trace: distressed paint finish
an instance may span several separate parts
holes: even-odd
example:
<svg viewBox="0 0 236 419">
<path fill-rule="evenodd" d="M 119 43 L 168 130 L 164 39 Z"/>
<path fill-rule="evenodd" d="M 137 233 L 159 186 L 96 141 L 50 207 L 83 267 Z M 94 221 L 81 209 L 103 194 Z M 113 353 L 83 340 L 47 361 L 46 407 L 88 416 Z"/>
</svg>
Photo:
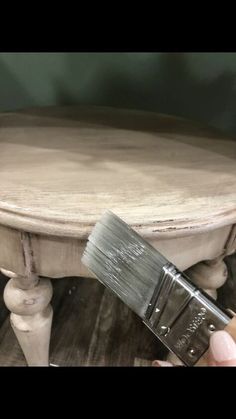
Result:
<svg viewBox="0 0 236 419">
<path fill-rule="evenodd" d="M 114 296 L 97 281 L 89 280 L 82 278 L 71 277 L 53 281 L 54 289 L 52 304 L 54 313 L 50 349 L 50 364 L 62 366 L 88 366 L 92 365 L 123 366 L 151 366 L 153 359 L 163 359 L 167 351 L 161 343 L 131 310 L 126 307 L 119 299 Z M 0 295 L 0 366 L 26 366 L 22 352 L 10 326 L 8 314 Z M 223 287 L 223 295 L 220 302 L 226 307 L 230 307 L 236 311 L 236 287 L 233 279 L 236 273 L 236 254 L 226 258 L 230 277 Z M 1 293 L 7 279 L 0 275 L 0 287 Z M 112 306 L 112 313 L 108 308 Z M 125 321 L 125 329 L 122 328 Z M 177 362 L 172 357 L 172 361 Z"/>
<path fill-rule="evenodd" d="M 215 288 L 223 283 L 224 264 L 220 263 L 215 284 L 213 272 L 209 267 L 209 260 L 217 261 L 236 250 L 236 164 L 236 142 L 223 134 L 181 118 L 137 111 L 91 107 L 28 109 L 17 113 L 4 113 L 0 115 L 0 267 L 11 274 L 12 281 L 8 287 L 8 304 L 11 308 L 12 283 L 20 289 L 32 290 L 37 286 L 38 277 L 90 276 L 80 260 L 88 237 L 94 225 L 105 210 L 109 209 L 122 218 L 180 269 L 184 270 L 193 267 L 192 272 L 199 284 L 199 271 L 207 272 L 204 287 L 215 297 Z M 48 321 L 44 332 L 46 349 L 50 333 L 51 315 L 48 311 Z M 37 331 L 44 320 L 43 310 L 38 313 L 39 322 L 31 321 Z M 31 348 L 38 346 L 37 339 L 30 342 Z M 41 359 L 47 360 L 46 351 Z M 205 262 L 198 267 L 198 262 Z"/>
<path fill-rule="evenodd" d="M 80 276 L 91 277 L 91 274 L 81 262 L 81 257 L 85 249 L 86 241 L 78 239 L 28 233 L 22 233 L 10 228 L 6 227 L 0 225 L 0 265 L 3 269 L 15 272 L 22 276 L 27 276 L 27 267 L 26 262 L 27 258 L 25 255 L 26 250 L 23 246 L 22 236 L 27 244 L 28 252 L 32 258 L 33 272 L 39 276 L 43 276 L 55 278 L 70 276 Z M 207 259 L 211 260 L 221 255 L 224 256 L 233 252 L 231 248 L 227 250 L 228 237 L 231 233 L 231 226 L 226 226 L 215 230 L 197 234 L 191 236 L 175 237 L 172 239 L 157 238 L 156 240 L 147 239 L 151 244 L 181 270 L 184 270 L 201 261 Z"/>
<path fill-rule="evenodd" d="M 152 239 L 159 237 L 175 237 L 209 231 L 222 226 L 236 223 L 236 194 L 235 189 L 236 167 L 236 142 L 225 136 L 183 119 L 144 112 L 116 110 L 107 108 L 85 107 L 67 108 L 48 108 L 1 114 L 0 119 L 1 190 L 0 201 L 0 224 L 30 232 L 60 236 L 87 239 L 93 225 L 106 209 L 110 209 L 143 235 Z"/>
<path fill-rule="evenodd" d="M 4 300 L 7 307 L 11 312 L 10 319 L 13 330 L 16 336 L 26 358 L 28 365 L 33 366 L 49 366 L 49 352 L 50 336 L 53 313 L 50 303 L 53 291 L 50 279 L 38 278 L 35 272 L 35 260 L 31 244 L 31 238 L 29 233 L 20 233 L 21 248 L 25 269 L 25 275 L 23 276 L 4 269 L 1 269 L 3 273 L 11 278 L 6 285 L 4 292 Z"/>
</svg>

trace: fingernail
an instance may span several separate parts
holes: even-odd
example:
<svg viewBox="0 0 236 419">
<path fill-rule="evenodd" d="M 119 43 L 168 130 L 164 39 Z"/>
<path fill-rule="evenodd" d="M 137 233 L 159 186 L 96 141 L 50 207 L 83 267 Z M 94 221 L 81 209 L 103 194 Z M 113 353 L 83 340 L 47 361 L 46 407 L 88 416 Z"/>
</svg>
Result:
<svg viewBox="0 0 236 419">
<path fill-rule="evenodd" d="M 213 334 L 212 335 L 210 339 L 210 346 L 212 354 L 216 362 L 221 362 L 236 359 L 236 345 L 232 337 L 225 331 L 218 331 Z"/>
<path fill-rule="evenodd" d="M 157 367 L 163 367 L 165 366 L 169 367 L 173 366 L 170 362 L 164 361 L 162 361 L 156 360 L 152 362 L 152 366 Z"/>
</svg>

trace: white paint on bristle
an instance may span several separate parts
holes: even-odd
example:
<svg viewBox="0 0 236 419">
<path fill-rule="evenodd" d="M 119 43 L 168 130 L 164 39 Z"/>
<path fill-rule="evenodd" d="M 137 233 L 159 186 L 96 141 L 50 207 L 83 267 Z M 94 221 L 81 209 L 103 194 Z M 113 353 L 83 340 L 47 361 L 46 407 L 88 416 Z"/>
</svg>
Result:
<svg viewBox="0 0 236 419">
<path fill-rule="evenodd" d="M 162 268 L 167 262 L 166 258 L 159 253 L 131 228 L 114 214 L 109 211 L 105 213 L 101 219 L 95 226 L 90 236 L 83 256 L 82 261 L 87 267 L 104 285 L 110 289 L 127 305 L 140 316 L 143 318 L 158 281 L 159 275 Z"/>
</svg>

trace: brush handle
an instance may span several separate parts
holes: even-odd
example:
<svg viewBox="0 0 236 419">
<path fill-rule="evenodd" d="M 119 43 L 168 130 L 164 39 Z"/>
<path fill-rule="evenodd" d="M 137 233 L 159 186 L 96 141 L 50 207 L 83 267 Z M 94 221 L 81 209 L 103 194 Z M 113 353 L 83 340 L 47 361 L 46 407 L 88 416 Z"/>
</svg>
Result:
<svg viewBox="0 0 236 419">
<path fill-rule="evenodd" d="M 144 322 L 152 331 L 185 365 L 192 366 L 199 364 L 199 358 L 206 366 L 208 358 L 206 352 L 209 346 L 209 341 L 211 334 L 215 331 L 230 328 L 231 320 L 234 316 L 234 313 L 227 311 L 218 303 L 202 290 L 196 287 L 185 274 L 181 272 L 174 266 L 170 264 L 166 264 L 163 268 L 163 272 L 160 278 L 160 285 L 155 289 L 146 313 L 146 317 Z"/>
<path fill-rule="evenodd" d="M 229 322 L 227 326 L 226 326 L 224 330 L 228 332 L 233 338 L 235 341 L 236 343 L 236 314 Z M 208 366 L 209 364 L 209 356 L 210 354 L 208 349 L 204 354 L 198 361 L 195 365 L 196 366 Z"/>
</svg>

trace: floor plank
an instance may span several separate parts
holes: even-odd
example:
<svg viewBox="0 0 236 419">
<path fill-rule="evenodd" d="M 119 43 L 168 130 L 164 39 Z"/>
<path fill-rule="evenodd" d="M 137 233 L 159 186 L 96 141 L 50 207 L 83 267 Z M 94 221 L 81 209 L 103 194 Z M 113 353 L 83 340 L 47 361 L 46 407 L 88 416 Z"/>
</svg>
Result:
<svg viewBox="0 0 236 419">
<path fill-rule="evenodd" d="M 53 281 L 54 293 L 52 302 L 54 313 L 50 352 L 50 364 L 64 366 L 131 366 L 136 365 L 136 359 L 143 360 L 143 364 L 150 364 L 153 359 L 161 357 L 166 353 L 166 349 L 142 323 L 140 319 L 119 300 L 115 297 L 96 280 L 80 278 L 66 278 Z M 1 310 L 5 315 L 0 330 L 0 366 L 14 365 L 21 366 L 26 365 L 24 358 L 10 326 L 8 313 L 1 301 Z M 7 281 L 2 277 L 0 281 L 3 285 Z"/>
<path fill-rule="evenodd" d="M 151 361 L 158 358 L 162 359 L 167 352 L 164 347 L 146 327 L 142 324 L 141 320 L 118 299 L 114 296 L 97 281 L 93 279 L 75 278 L 63 278 L 52 281 L 54 289 L 54 294 L 52 302 L 54 314 L 50 352 L 50 361 L 51 365 L 68 366 L 146 366 L 151 365 Z M 9 313 L 4 304 L 2 296 L 4 287 L 7 280 L 4 276 L 0 276 L 0 366 L 26 366 L 24 357 L 9 323 Z M 236 254 L 225 259 L 230 273 L 226 284 L 219 291 L 219 300 L 224 306 L 236 311 L 236 287 L 235 283 L 236 273 Z"/>
</svg>

